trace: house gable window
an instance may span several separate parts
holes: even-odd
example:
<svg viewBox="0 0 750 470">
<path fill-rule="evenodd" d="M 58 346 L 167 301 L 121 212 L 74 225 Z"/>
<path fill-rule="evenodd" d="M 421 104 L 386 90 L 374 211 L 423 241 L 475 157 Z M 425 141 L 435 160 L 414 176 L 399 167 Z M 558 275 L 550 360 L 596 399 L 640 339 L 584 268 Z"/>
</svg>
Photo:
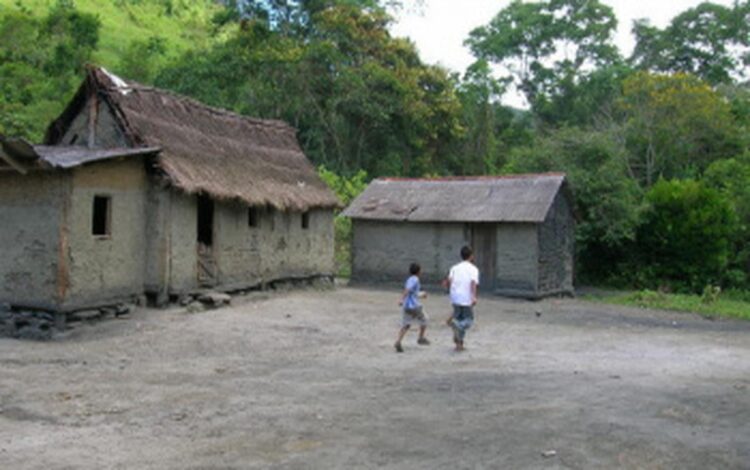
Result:
<svg viewBox="0 0 750 470">
<path fill-rule="evenodd" d="M 109 237 L 111 234 L 111 196 L 96 195 L 93 200 L 92 223 L 92 235 L 99 237 Z"/>
</svg>

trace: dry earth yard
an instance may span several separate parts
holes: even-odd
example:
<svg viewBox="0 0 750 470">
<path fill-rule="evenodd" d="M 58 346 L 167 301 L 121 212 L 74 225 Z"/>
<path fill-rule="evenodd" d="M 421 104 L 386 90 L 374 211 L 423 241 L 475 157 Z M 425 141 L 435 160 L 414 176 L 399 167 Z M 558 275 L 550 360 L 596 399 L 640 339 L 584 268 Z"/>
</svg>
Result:
<svg viewBox="0 0 750 470">
<path fill-rule="evenodd" d="M 750 468 L 750 322 L 705 320 L 697 316 L 604 306 L 576 300 L 516 301 L 483 297 L 477 309 L 478 323 L 468 337 L 466 354 L 453 354 L 449 330 L 441 324 L 448 311 L 444 295 L 433 295 L 425 303 L 432 317 L 431 346 L 416 347 L 414 334 L 407 337 L 405 354 L 396 354 L 391 347 L 397 330 L 398 290 L 340 288 L 334 291 L 296 291 L 234 298 L 233 307 L 192 314 L 179 310 L 139 310 L 124 318 L 79 326 L 54 342 L 39 343 L 0 339 L 0 469 L 94 469 L 395 468 L 402 469 L 639 468 L 668 469 Z"/>
</svg>

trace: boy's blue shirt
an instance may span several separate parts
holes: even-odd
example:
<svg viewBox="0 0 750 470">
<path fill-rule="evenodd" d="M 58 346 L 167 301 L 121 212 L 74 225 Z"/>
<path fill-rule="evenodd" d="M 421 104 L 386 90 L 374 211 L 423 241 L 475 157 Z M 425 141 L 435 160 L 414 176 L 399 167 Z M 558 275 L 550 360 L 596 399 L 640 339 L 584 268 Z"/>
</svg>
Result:
<svg viewBox="0 0 750 470">
<path fill-rule="evenodd" d="M 412 310 L 421 307 L 418 296 L 421 288 L 419 279 L 417 275 L 412 275 L 407 279 L 405 284 L 405 288 L 408 292 L 405 300 L 403 304 L 404 309 Z"/>
</svg>

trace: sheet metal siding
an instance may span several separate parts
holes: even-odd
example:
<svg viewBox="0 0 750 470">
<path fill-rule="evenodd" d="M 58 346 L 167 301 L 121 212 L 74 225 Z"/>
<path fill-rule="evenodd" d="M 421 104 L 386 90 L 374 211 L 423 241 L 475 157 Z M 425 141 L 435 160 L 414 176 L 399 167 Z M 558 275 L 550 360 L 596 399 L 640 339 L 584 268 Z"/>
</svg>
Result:
<svg viewBox="0 0 750 470">
<path fill-rule="evenodd" d="M 529 176 L 449 180 L 395 180 L 381 179 L 373 181 L 363 193 L 342 214 L 357 219 L 421 222 L 542 222 L 564 181 L 564 175 L 531 175 Z"/>
</svg>

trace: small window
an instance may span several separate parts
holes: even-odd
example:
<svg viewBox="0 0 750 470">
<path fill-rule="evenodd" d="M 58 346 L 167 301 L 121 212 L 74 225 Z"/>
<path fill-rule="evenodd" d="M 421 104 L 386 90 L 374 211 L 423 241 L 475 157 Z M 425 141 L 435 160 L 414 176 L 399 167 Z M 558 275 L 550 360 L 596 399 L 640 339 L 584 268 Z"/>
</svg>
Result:
<svg viewBox="0 0 750 470">
<path fill-rule="evenodd" d="M 250 207 L 248 210 L 248 226 L 251 227 L 258 227 L 259 225 L 259 212 L 257 208 L 258 207 Z"/>
<path fill-rule="evenodd" d="M 96 236 L 109 236 L 111 233 L 111 198 L 107 196 L 95 196 L 93 202 L 92 234 Z"/>
<path fill-rule="evenodd" d="M 309 229 L 310 216 L 309 212 L 306 212 L 302 213 L 301 221 L 301 225 L 302 229 Z"/>
</svg>

